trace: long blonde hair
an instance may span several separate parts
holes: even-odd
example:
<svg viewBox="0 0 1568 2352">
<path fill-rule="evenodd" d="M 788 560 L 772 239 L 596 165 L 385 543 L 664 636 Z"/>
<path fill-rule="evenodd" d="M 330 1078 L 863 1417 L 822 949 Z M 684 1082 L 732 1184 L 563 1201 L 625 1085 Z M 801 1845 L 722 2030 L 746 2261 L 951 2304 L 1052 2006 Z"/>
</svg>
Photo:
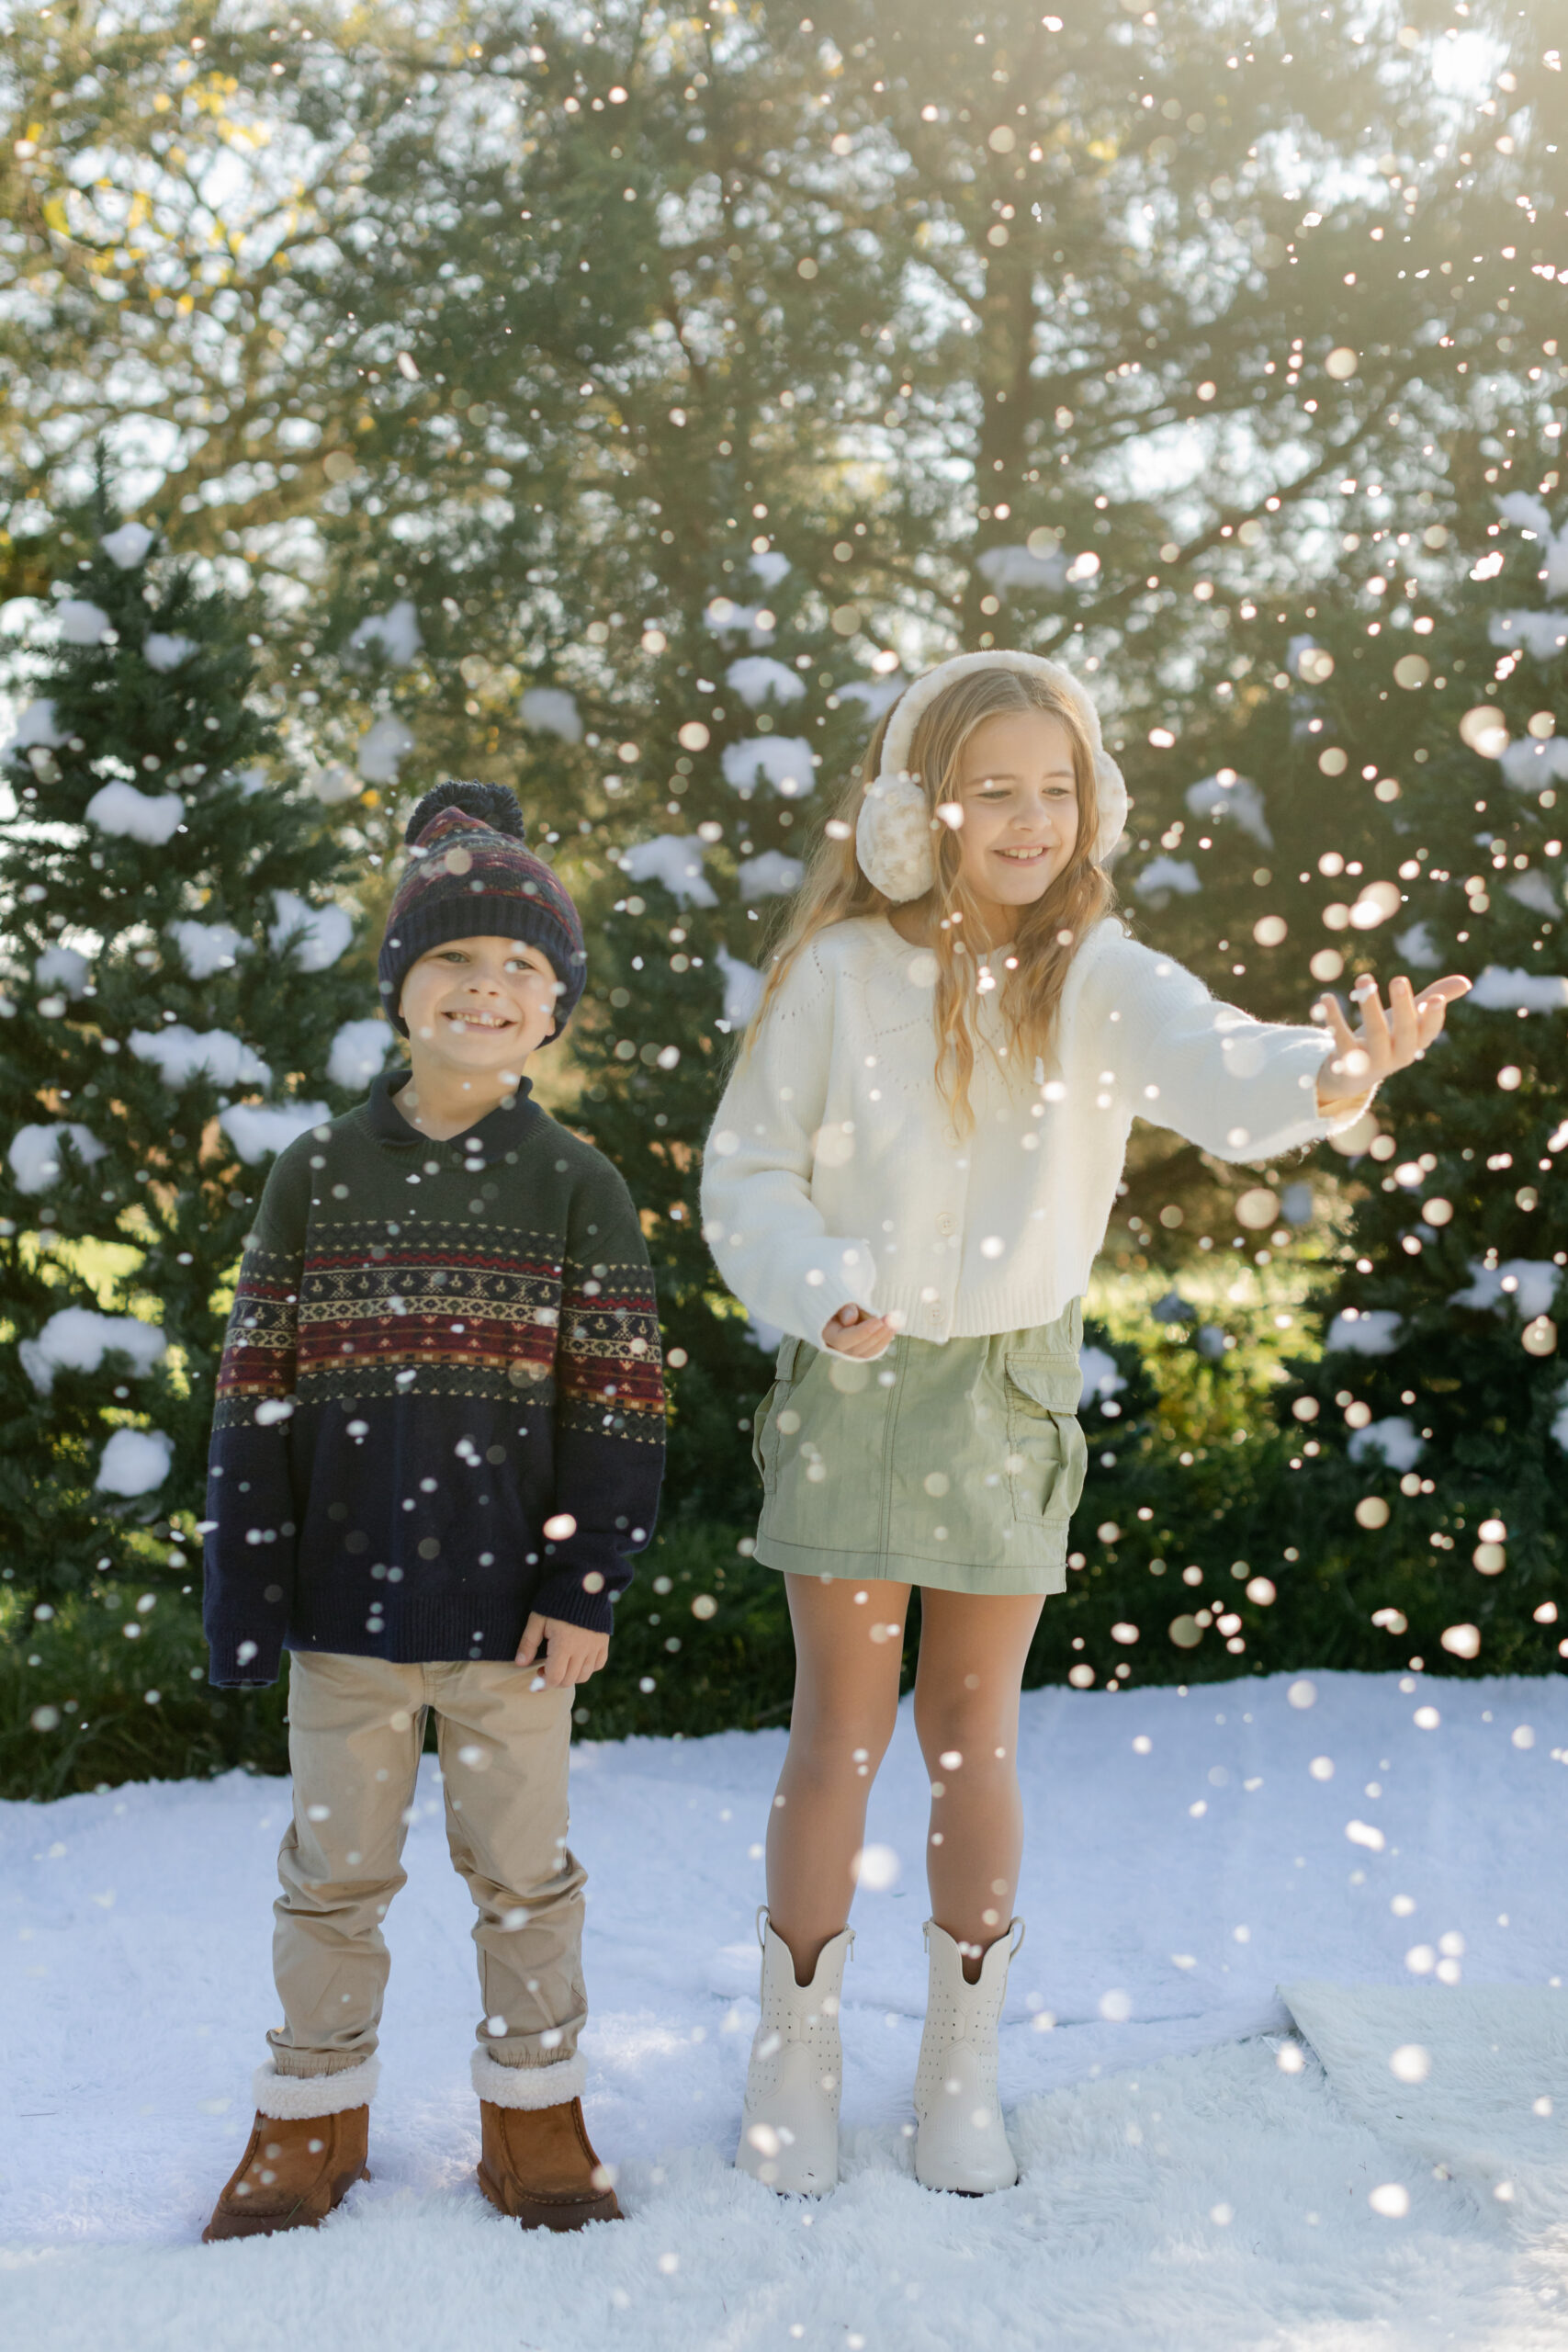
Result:
<svg viewBox="0 0 1568 2352">
<path fill-rule="evenodd" d="M 1077 831 L 1070 860 L 1036 902 L 1019 908 L 1014 946 L 1017 962 L 999 998 L 1010 1049 L 1031 1061 L 1048 1053 L 1062 990 L 1075 949 L 1092 927 L 1118 906 L 1114 887 L 1092 856 L 1100 826 L 1092 747 L 1077 709 L 1043 676 L 998 667 L 960 676 L 936 695 L 916 724 L 910 753 L 912 773 L 925 790 L 933 838 L 935 879 L 932 889 L 910 904 L 929 911 L 937 970 L 934 1001 L 937 1081 L 962 1132 L 974 1125 L 969 1095 L 978 1035 L 978 964 L 964 934 L 980 933 L 979 908 L 963 878 L 958 834 L 936 814 L 940 805 L 954 799 L 963 748 L 978 725 L 998 715 L 1037 709 L 1061 721 L 1069 740 L 1077 794 Z M 858 916 L 892 913 L 895 904 L 863 874 L 855 854 L 855 827 L 866 792 L 878 775 L 892 708 L 880 719 L 863 762 L 810 860 L 773 954 L 762 999 L 746 1034 L 743 1050 L 749 1050 L 785 976 L 799 955 L 821 931 Z"/>
</svg>

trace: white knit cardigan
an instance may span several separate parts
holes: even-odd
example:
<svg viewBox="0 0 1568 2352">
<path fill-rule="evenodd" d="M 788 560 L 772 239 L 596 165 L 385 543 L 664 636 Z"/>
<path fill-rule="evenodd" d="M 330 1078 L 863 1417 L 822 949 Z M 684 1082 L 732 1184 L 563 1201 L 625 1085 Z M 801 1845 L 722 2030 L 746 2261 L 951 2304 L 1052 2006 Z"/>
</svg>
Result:
<svg viewBox="0 0 1568 2352">
<path fill-rule="evenodd" d="M 1268 1159 L 1349 1125 L 1367 1098 L 1320 1115 L 1315 1083 L 1333 1040 L 1317 1028 L 1265 1023 L 1213 998 L 1198 978 L 1106 919 L 1088 934 L 1072 962 L 1061 999 L 1051 1066 L 1009 1067 L 997 989 L 980 999 L 981 1034 L 997 1050 L 977 1052 L 969 1095 L 976 1120 L 967 1136 L 956 1130 L 935 1078 L 934 956 L 908 944 L 883 916 L 864 916 L 822 931 L 792 965 L 750 1053 L 739 1057 L 707 1141 L 701 1198 L 705 1236 L 730 1288 L 757 1318 L 817 1344 L 828 1317 L 852 1300 L 929 1342 L 998 1333 L 1052 1321 L 1084 1290 L 1107 1227 L 1134 1116 L 1142 1115 L 1227 1160 Z"/>
</svg>

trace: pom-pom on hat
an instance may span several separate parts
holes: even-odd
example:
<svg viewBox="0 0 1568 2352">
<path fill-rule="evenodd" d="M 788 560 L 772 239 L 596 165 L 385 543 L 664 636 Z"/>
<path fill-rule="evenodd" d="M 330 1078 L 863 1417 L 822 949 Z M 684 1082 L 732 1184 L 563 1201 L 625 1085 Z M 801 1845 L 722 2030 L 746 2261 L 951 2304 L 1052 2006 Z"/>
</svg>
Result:
<svg viewBox="0 0 1568 2352">
<path fill-rule="evenodd" d="M 910 684 L 896 705 L 884 737 L 878 774 L 864 795 L 856 826 L 856 856 L 863 873 L 886 898 L 903 903 L 931 889 L 936 872 L 928 799 L 922 786 L 908 774 L 917 721 L 942 690 L 960 677 L 988 669 L 1005 669 L 1041 677 L 1068 704 L 1083 729 L 1092 751 L 1098 820 L 1092 860 L 1103 867 L 1121 841 L 1129 804 L 1122 771 L 1104 747 L 1099 715 L 1091 697 L 1070 672 L 1044 656 L 999 650 L 953 657 Z"/>
<path fill-rule="evenodd" d="M 561 987 L 556 1003 L 556 1035 L 559 1035 L 582 993 L 587 970 L 582 932 L 575 905 L 556 873 L 525 846 L 523 815 L 511 790 L 494 783 L 460 781 L 440 784 L 420 800 L 404 829 L 410 859 L 390 910 L 378 966 L 380 998 L 393 1025 L 405 1036 L 409 1030 L 398 1009 L 403 981 L 413 962 L 435 946 L 467 936 L 502 937 L 535 944 L 547 954 Z"/>
</svg>

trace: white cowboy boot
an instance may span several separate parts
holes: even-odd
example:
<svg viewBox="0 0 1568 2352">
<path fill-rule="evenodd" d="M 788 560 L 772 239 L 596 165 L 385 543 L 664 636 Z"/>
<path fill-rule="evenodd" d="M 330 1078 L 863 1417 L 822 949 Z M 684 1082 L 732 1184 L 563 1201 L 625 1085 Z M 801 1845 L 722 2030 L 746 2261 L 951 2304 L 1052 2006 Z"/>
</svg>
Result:
<svg viewBox="0 0 1568 2352">
<path fill-rule="evenodd" d="M 914 2162 L 917 2178 L 927 2188 L 976 2195 L 1015 2185 L 1019 2169 L 1003 2126 L 998 2093 L 998 2030 L 1010 1959 L 1022 1941 L 1021 1922 L 1015 1944 L 1010 1932 L 987 1949 L 977 1983 L 965 1981 L 958 1943 L 932 1921 L 925 1928 L 930 1966 L 928 2008 L 917 2074 L 915 2102 L 919 2123 Z"/>
<path fill-rule="evenodd" d="M 854 1936 L 847 1928 L 823 1947 L 810 1985 L 798 1985 L 790 1951 L 758 1912 L 762 1957 L 760 1996 L 761 2016 L 750 2053 L 737 2166 L 782 2194 L 818 2195 L 832 2189 L 838 2181 L 838 2129 L 842 2068 L 839 2012 L 842 1973 Z"/>
</svg>

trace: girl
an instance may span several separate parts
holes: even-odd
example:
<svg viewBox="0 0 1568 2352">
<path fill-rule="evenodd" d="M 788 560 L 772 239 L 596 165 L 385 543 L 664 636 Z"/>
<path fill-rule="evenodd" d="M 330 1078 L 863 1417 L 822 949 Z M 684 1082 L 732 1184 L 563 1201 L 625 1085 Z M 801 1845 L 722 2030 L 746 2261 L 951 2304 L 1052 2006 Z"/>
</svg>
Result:
<svg viewBox="0 0 1568 2352">
<path fill-rule="evenodd" d="M 917 2176 L 926 2186 L 975 2194 L 1018 2178 L 997 2099 L 998 2031 L 1010 1962 L 1023 1931 L 1012 1914 L 1023 1826 L 1014 1753 L 1021 1673 L 1044 1597 L 1065 1589 L 1068 1522 L 1086 1467 L 1078 1422 L 1081 1297 L 1105 1229 L 1134 1115 L 1144 1114 L 1227 1159 L 1267 1159 L 1350 1125 L 1381 1079 L 1430 1045 L 1465 980 L 1393 984 L 1389 1014 L 1366 981 L 1359 1035 L 1325 998 L 1325 1029 L 1264 1024 L 1213 999 L 1196 978 L 1127 934 L 1104 869 L 1122 835 L 1128 797 L 1088 695 L 1062 667 L 1036 656 L 999 651 L 956 657 L 911 684 L 877 729 L 863 766 L 814 859 L 706 1146 L 704 1227 L 722 1273 L 750 1311 L 786 1333 L 755 1430 L 764 1498 L 754 1556 L 785 1575 L 798 1665 L 789 1745 L 769 1825 L 761 1997 L 737 2164 L 780 2191 L 819 2193 L 835 2185 L 841 2059 L 837 2014 L 868 1795 L 895 1724 L 908 1591 L 922 1589 L 915 1724 L 932 1784 L 928 1852 L 930 1996 L 915 2089 Z"/>
</svg>

